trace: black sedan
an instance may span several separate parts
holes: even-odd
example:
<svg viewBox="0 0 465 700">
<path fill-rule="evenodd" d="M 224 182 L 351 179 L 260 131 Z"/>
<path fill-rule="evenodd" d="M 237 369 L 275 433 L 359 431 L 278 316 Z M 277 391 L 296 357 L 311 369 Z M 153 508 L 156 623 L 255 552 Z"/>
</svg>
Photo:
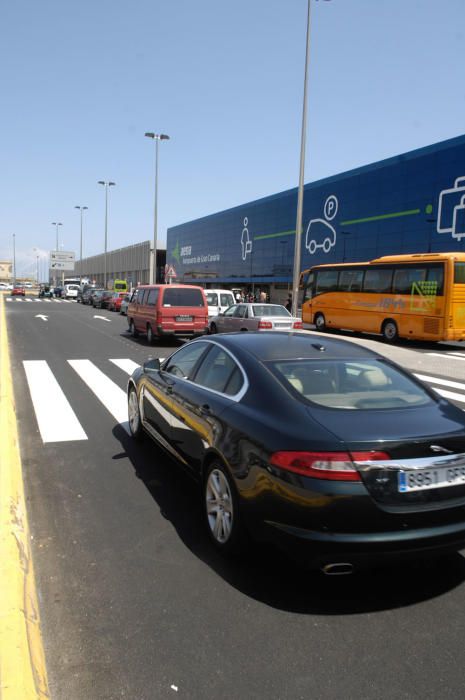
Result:
<svg viewBox="0 0 465 700">
<path fill-rule="evenodd" d="M 431 555 L 465 547 L 465 414 L 386 358 L 348 341 L 302 333 L 234 333 L 190 341 L 163 362 L 151 360 L 134 372 L 128 383 L 129 426 L 136 439 L 145 431 L 181 463 L 200 481 L 207 532 L 216 546 L 226 552 L 238 549 L 248 534 L 261 541 L 272 541 L 308 565 L 322 568 L 327 573 L 349 573 L 353 567 L 375 559 L 387 562 L 393 558 Z"/>
</svg>

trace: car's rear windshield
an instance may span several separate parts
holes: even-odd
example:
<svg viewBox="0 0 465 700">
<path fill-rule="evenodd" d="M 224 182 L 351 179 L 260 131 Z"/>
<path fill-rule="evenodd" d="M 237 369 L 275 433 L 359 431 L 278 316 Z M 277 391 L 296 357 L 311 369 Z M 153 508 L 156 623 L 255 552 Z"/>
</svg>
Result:
<svg viewBox="0 0 465 700">
<path fill-rule="evenodd" d="M 203 295 L 201 290 L 197 289 L 179 288 L 174 288 L 170 289 L 166 288 L 164 292 L 163 299 L 163 307 L 204 307 L 205 304 Z"/>
<path fill-rule="evenodd" d="M 421 406 L 431 403 L 432 399 L 428 393 L 410 377 L 389 364 L 379 360 L 354 361 L 350 360 L 325 360 L 298 359 L 268 363 L 272 370 L 285 385 L 305 400 L 335 409 L 365 410 L 384 409 L 395 409 Z"/>
<path fill-rule="evenodd" d="M 271 304 L 253 304 L 253 312 L 254 316 L 286 316 L 286 317 L 290 315 L 288 311 L 284 306 Z"/>
</svg>

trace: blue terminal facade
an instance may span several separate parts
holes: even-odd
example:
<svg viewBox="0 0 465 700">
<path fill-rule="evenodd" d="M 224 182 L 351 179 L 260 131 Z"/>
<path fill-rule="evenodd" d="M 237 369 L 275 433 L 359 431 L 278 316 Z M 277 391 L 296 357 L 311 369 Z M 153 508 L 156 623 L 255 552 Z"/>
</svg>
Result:
<svg viewBox="0 0 465 700">
<path fill-rule="evenodd" d="M 454 251 L 463 251 L 465 244 L 465 135 L 448 140 L 305 185 L 304 193 L 302 244 L 302 269 L 323 263 L 366 261 L 389 254 Z M 281 295 L 272 292 L 292 285 L 292 270 L 294 254 L 297 199 L 297 188 L 286 191 L 170 228 L 167 233 L 167 265 L 172 281 L 218 287 L 249 289 L 253 286 L 269 291 L 273 301 Z"/>
</svg>

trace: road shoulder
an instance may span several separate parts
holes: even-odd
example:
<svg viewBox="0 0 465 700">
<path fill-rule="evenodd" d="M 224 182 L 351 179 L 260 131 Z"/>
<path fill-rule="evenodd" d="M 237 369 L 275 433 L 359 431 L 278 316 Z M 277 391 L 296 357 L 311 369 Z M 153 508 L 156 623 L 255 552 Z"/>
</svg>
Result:
<svg viewBox="0 0 465 700">
<path fill-rule="evenodd" d="M 26 509 L 18 438 L 6 323 L 4 298 L 0 294 L 0 433 L 1 437 L 0 450 L 0 665 L 0 696 L 2 700 L 27 700 L 49 698 L 49 694 L 43 647 Z"/>
</svg>

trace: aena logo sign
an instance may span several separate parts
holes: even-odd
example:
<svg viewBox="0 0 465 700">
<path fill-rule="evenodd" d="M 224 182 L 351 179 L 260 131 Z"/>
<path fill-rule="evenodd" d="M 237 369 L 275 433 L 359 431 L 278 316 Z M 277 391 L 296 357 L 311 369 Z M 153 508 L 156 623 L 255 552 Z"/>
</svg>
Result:
<svg viewBox="0 0 465 700">
<path fill-rule="evenodd" d="M 465 176 L 457 177 L 452 188 L 442 190 L 439 195 L 438 205 L 437 228 L 438 234 L 447 233 L 451 233 L 453 238 L 459 240 L 465 236 Z"/>
</svg>

